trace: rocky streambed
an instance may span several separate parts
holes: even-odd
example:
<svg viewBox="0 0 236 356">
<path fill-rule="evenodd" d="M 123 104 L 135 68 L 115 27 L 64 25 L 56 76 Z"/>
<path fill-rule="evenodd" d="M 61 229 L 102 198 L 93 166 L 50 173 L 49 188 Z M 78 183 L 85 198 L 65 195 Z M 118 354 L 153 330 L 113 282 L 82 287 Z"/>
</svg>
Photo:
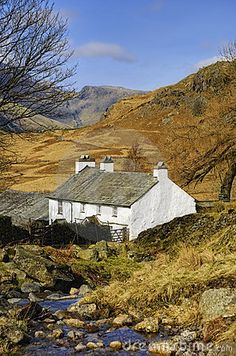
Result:
<svg viewBox="0 0 236 356">
<path fill-rule="evenodd" d="M 0 249 L 0 354 L 27 355 L 71 355 L 78 354 L 105 355 L 109 354 L 126 355 L 193 355 L 208 356 L 236 354 L 236 291 L 234 281 L 234 255 L 230 254 L 230 259 L 221 259 L 216 263 L 217 254 L 213 259 L 204 252 L 200 260 L 198 250 L 189 258 L 184 249 L 184 255 L 173 255 L 173 260 L 153 252 L 155 245 L 151 249 L 141 244 L 110 244 L 102 241 L 96 244 L 82 248 L 78 246 L 69 246 L 63 249 L 59 249 L 29 245 L 19 245 Z M 204 268 L 209 277 L 202 279 Z"/>
<path fill-rule="evenodd" d="M 121 314 L 114 318 L 97 319 L 98 312 L 96 304 L 81 304 L 83 297 L 81 292 L 85 291 L 88 287 L 84 285 L 77 291 L 78 295 L 52 295 L 46 300 L 39 302 L 31 302 L 28 300 L 22 300 L 11 306 L 8 305 L 8 315 L 14 315 L 15 321 L 27 321 L 28 330 L 18 329 L 8 329 L 11 335 L 8 341 L 18 346 L 14 353 L 18 354 L 31 356 L 38 355 L 63 355 L 67 356 L 77 354 L 106 355 L 110 354 L 125 355 L 142 355 L 157 354 L 170 355 L 177 349 L 177 345 L 181 345 L 182 351 L 187 351 L 191 346 L 191 342 L 197 339 L 197 332 L 189 330 L 182 331 L 179 335 L 171 339 L 168 325 L 164 327 L 160 325 L 158 320 L 154 318 L 147 318 L 138 323 L 129 314 Z"/>
<path fill-rule="evenodd" d="M 0 354 L 11 352 L 15 354 L 32 355 L 72 355 L 76 353 L 85 354 L 103 354 L 116 353 L 120 355 L 137 354 L 144 355 L 155 352 L 158 347 L 167 352 L 170 348 L 169 340 L 171 335 L 179 335 L 175 342 L 185 342 L 189 339 L 194 339 L 198 336 L 195 331 L 179 331 L 169 327 L 168 320 L 162 322 L 157 318 L 143 318 L 138 315 L 121 313 L 114 315 L 109 315 L 93 302 L 86 303 L 86 298 L 90 296 L 95 285 L 89 286 L 86 282 L 84 274 L 74 273 L 70 267 L 64 263 L 57 263 L 49 252 L 41 247 L 34 245 L 18 245 L 0 250 Z M 97 261 L 106 259 L 115 252 L 105 243 L 100 243 L 95 247 L 83 251 L 76 247 L 77 258 L 86 261 Z M 103 271 L 106 279 L 108 273 Z M 60 253 L 53 249 L 54 254 Z M 120 245 L 119 251 L 124 249 Z M 98 276 L 101 271 L 97 270 Z M 126 270 L 121 273 L 127 274 Z"/>
</svg>

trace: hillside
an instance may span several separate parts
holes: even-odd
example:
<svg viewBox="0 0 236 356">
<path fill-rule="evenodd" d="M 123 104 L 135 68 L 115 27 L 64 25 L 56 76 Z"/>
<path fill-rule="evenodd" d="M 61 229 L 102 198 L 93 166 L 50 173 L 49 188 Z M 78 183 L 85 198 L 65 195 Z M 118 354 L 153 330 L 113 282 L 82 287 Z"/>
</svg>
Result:
<svg viewBox="0 0 236 356">
<path fill-rule="evenodd" d="M 57 112 L 51 115 L 51 118 L 74 126 L 75 127 L 82 127 L 90 125 L 100 121 L 103 114 L 109 107 L 121 99 L 130 96 L 138 95 L 145 92 L 140 91 L 128 89 L 120 87 L 106 86 L 84 86 L 80 92 L 78 92 L 78 96 L 69 102 L 63 107 L 59 108 Z"/>
<path fill-rule="evenodd" d="M 46 190 L 52 190 L 74 172 L 74 161 L 81 153 L 87 153 L 97 158 L 103 155 L 114 155 L 116 162 L 116 169 L 123 169 L 124 159 L 127 155 L 127 151 L 134 142 L 139 142 L 145 157 L 146 170 L 151 172 L 153 164 L 160 159 L 165 159 L 170 169 L 170 176 L 177 183 L 182 184 L 181 174 L 186 153 L 195 160 L 198 156 L 198 151 L 203 151 L 207 148 L 213 137 L 217 137 L 230 128 L 232 135 L 235 131 L 235 68 L 234 63 L 218 62 L 191 75 L 176 84 L 156 90 L 152 92 L 124 99 L 113 105 L 104 115 L 101 121 L 89 127 L 75 130 L 49 132 L 41 134 L 25 134 L 26 141 L 15 137 L 15 147 L 18 152 L 22 152 L 22 160 L 18 165 L 14 165 L 12 172 L 16 178 L 14 189 L 39 191 Z M 220 180 L 218 172 L 210 174 L 203 183 L 185 188 L 197 198 L 202 199 L 217 199 L 218 195 Z M 170 145 L 175 141 L 177 133 L 181 138 L 181 127 L 185 127 L 188 134 L 187 139 L 185 134 L 178 147 Z M 198 134 L 197 128 L 201 129 L 201 135 Z M 226 127 L 222 127 L 222 119 Z"/>
<path fill-rule="evenodd" d="M 20 120 L 16 120 L 11 122 L 2 115 L 0 117 L 0 126 L 2 130 L 12 132 L 42 132 L 46 130 L 68 129 L 72 128 L 73 127 L 69 125 L 47 117 L 43 115 L 36 114 L 31 118 L 25 118 Z"/>
<path fill-rule="evenodd" d="M 36 132 L 40 132 L 48 130 L 63 129 L 68 129 L 87 126 L 95 123 L 99 121 L 106 110 L 112 105 L 121 99 L 130 96 L 134 96 L 145 92 L 128 89 L 120 87 L 104 86 L 85 86 L 81 91 L 77 93 L 76 97 L 64 105 L 59 107 L 47 117 L 37 113 L 37 108 L 35 116 L 31 118 L 27 118 L 9 123 L 3 116 L 0 116 L 0 125 L 4 130 L 14 132 L 23 132 L 27 131 Z M 21 110 L 20 104 L 18 109 Z"/>
</svg>

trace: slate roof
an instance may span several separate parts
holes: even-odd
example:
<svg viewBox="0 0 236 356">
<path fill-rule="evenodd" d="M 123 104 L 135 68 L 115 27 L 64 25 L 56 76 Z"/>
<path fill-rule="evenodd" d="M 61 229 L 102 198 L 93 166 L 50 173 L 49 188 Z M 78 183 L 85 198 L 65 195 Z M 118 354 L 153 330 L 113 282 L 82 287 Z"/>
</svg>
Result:
<svg viewBox="0 0 236 356">
<path fill-rule="evenodd" d="M 21 225 L 21 223 L 28 222 L 29 218 L 37 220 L 37 219 L 44 220 L 48 220 L 48 199 L 46 198 L 46 194 L 42 193 L 30 192 L 24 192 L 12 190 L 8 190 L 0 193 L 0 215 L 3 215 L 12 217 L 12 222 Z"/>
<path fill-rule="evenodd" d="M 145 173 L 133 172 L 105 172 L 98 169 L 99 168 L 86 167 L 79 173 L 73 176 L 56 190 L 55 192 L 49 195 L 49 198 L 71 201 L 77 201 L 83 203 L 88 203 L 102 205 L 130 206 L 156 184 L 158 180 L 151 175 Z"/>
</svg>

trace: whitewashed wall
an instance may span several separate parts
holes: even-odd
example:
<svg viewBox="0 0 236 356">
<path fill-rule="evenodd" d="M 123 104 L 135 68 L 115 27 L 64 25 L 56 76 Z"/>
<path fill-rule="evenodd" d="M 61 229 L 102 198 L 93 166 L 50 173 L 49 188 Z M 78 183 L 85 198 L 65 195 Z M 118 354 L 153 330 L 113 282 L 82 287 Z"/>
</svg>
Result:
<svg viewBox="0 0 236 356">
<path fill-rule="evenodd" d="M 187 215 L 196 212 L 196 204 L 194 199 L 168 178 L 159 181 L 157 185 L 156 185 L 141 198 L 133 204 L 131 208 L 130 233 L 130 239 L 136 238 L 140 232 L 153 227 L 170 221 L 176 217 Z"/>
<path fill-rule="evenodd" d="M 85 204 L 84 212 L 81 212 L 81 204 L 77 202 L 71 202 L 63 201 L 63 214 L 58 214 L 58 201 L 56 200 L 49 199 L 49 222 L 53 221 L 57 219 L 65 219 L 69 222 L 75 222 L 75 221 L 79 222 L 83 220 L 87 217 L 90 217 L 96 215 L 100 221 L 104 223 L 108 223 L 115 228 L 121 228 L 124 226 L 129 226 L 130 222 L 131 209 L 124 207 L 117 207 L 117 217 L 113 216 L 113 211 L 112 206 L 105 205 L 101 206 L 101 214 L 98 214 L 98 205 L 92 204 Z"/>
<path fill-rule="evenodd" d="M 73 221 L 72 220 L 72 203 L 65 201 L 62 202 L 63 210 L 63 214 L 58 214 L 58 202 L 57 200 L 49 199 L 49 221 L 50 223 L 58 219 L 65 219 L 69 222 Z"/>
<path fill-rule="evenodd" d="M 195 200 L 168 178 L 168 177 L 164 177 L 150 190 L 141 198 L 132 205 L 131 208 L 123 207 L 117 207 L 117 217 L 113 216 L 113 211 L 112 206 L 101 206 L 101 214 L 98 215 L 98 206 L 94 204 L 85 204 L 85 211 L 81 213 L 81 204 L 77 202 L 71 202 L 63 201 L 63 214 L 58 215 L 58 201 L 56 200 L 49 199 L 49 222 L 53 221 L 57 219 L 65 219 L 69 222 L 79 222 L 88 217 L 96 215 L 101 222 L 110 224 L 115 229 L 128 226 L 130 231 L 130 239 L 135 239 L 140 232 L 153 227 L 170 221 L 175 218 L 196 212 L 196 205 Z"/>
</svg>

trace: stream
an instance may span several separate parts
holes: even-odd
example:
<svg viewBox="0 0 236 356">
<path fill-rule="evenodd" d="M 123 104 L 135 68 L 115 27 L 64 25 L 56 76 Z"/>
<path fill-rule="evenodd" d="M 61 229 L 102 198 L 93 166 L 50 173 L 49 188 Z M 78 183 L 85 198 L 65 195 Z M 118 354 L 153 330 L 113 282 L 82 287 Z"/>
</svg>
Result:
<svg viewBox="0 0 236 356">
<path fill-rule="evenodd" d="M 99 328 L 90 328 L 91 330 L 80 329 L 66 326 L 62 323 L 58 324 L 54 324 L 55 329 L 60 328 L 64 333 L 63 337 L 58 340 L 46 337 L 44 338 L 39 338 L 33 337 L 30 344 L 21 349 L 19 355 L 30 356 L 69 356 L 77 354 L 80 355 L 118 355 L 122 356 L 129 355 L 138 355 L 136 356 L 150 355 L 147 350 L 149 341 L 159 341 L 159 336 L 152 337 L 151 339 L 144 336 L 127 327 L 122 327 L 118 329 L 110 329 L 110 325 L 103 325 Z M 53 313 L 59 310 L 65 310 L 72 304 L 78 301 L 78 298 L 76 299 L 48 300 L 38 303 L 43 307 Z M 87 344 L 89 342 L 97 342 L 98 340 L 103 342 L 106 347 L 92 350 L 86 350 L 79 352 L 75 352 L 75 346 L 79 343 Z M 68 337 L 68 332 L 73 331 L 71 330 L 85 332 L 85 337 L 81 340 L 74 341 Z M 109 346 L 110 342 L 120 340 L 125 346 L 123 350 L 115 351 L 110 349 Z M 52 331 L 47 329 L 45 324 L 42 322 L 38 322 L 35 326 L 35 330 L 41 330 L 48 334 Z M 132 351 L 130 345 L 135 345 L 137 345 L 136 350 Z M 95 325 L 95 321 L 90 321 L 89 325 Z M 26 304 L 26 300 L 21 302 Z M 34 331 L 34 326 L 31 330 Z"/>
</svg>

